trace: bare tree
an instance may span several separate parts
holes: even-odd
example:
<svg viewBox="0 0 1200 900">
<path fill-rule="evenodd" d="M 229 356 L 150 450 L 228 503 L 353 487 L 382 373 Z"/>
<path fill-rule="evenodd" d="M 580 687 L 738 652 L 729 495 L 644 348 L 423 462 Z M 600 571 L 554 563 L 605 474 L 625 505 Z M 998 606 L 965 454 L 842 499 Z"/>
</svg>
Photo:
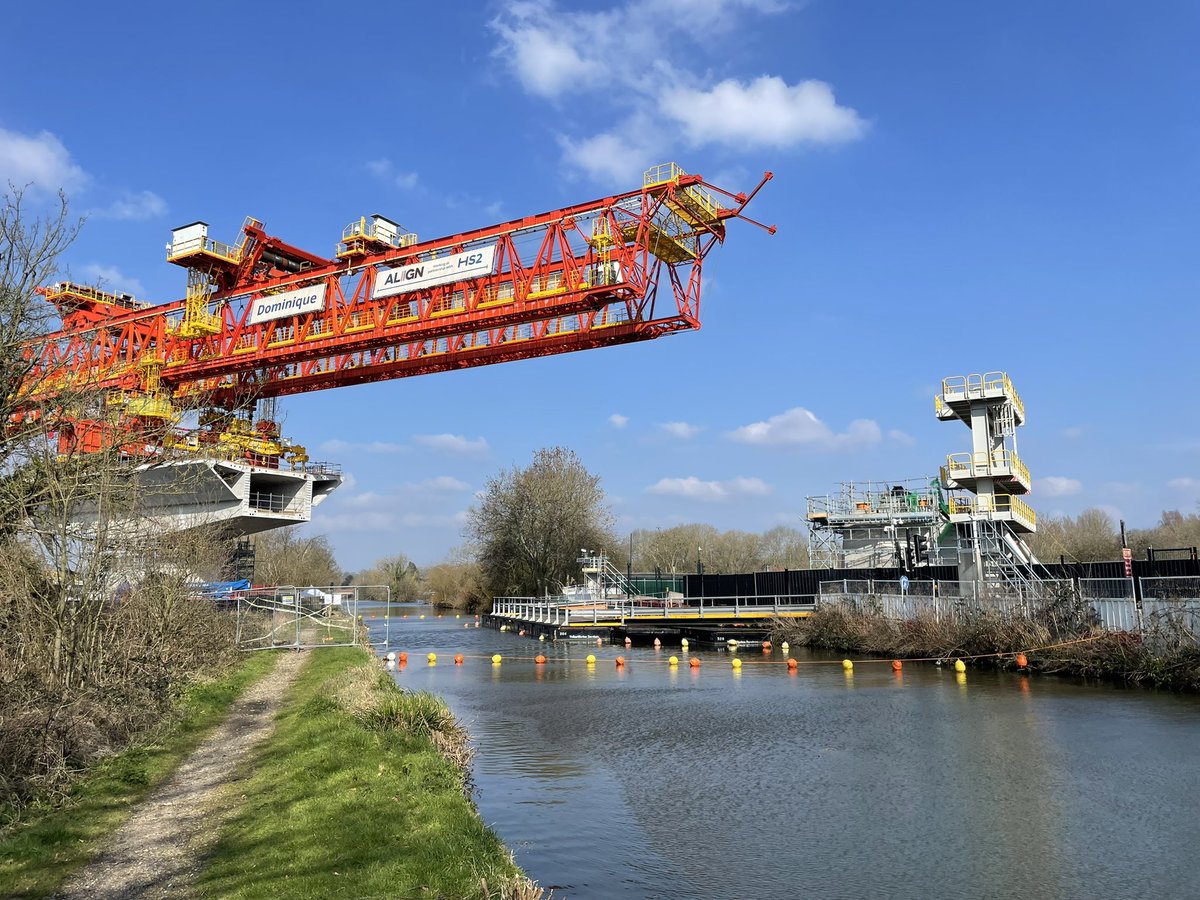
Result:
<svg viewBox="0 0 1200 900">
<path fill-rule="evenodd" d="M 421 575 L 416 565 L 403 554 L 397 554 L 381 558 L 375 561 L 370 568 L 354 575 L 352 584 L 376 586 L 385 585 L 390 589 L 390 596 L 393 601 L 418 599 L 422 591 Z"/>
<path fill-rule="evenodd" d="M 472 612 L 487 608 L 490 598 L 485 586 L 482 571 L 469 546 L 462 546 L 454 550 L 447 559 L 427 569 L 424 574 L 426 586 L 435 605 L 461 609 Z"/>
<path fill-rule="evenodd" d="M 281 584 L 324 586 L 341 585 L 345 576 L 325 535 L 303 535 L 295 525 L 259 533 L 254 539 L 255 565 L 255 581 L 264 584 Z"/>
<path fill-rule="evenodd" d="M 807 536 L 802 530 L 784 525 L 779 525 L 760 535 L 759 554 L 759 564 L 762 569 L 780 570 L 810 568 L 809 548 Z"/>
<path fill-rule="evenodd" d="M 504 470 L 489 480 L 479 505 L 471 509 L 466 530 L 478 548 L 478 558 L 487 588 L 495 595 L 537 595 L 557 591 L 578 573 L 577 559 L 581 549 L 609 549 L 616 543 L 612 533 L 612 518 L 597 476 L 590 474 L 573 451 L 558 447 L 538 450 L 528 468 Z"/>
<path fill-rule="evenodd" d="M 1037 531 L 1031 538 L 1031 546 L 1036 556 L 1043 561 L 1053 562 L 1061 557 L 1070 562 L 1088 562 L 1120 559 L 1120 546 L 1118 533 L 1110 516 L 1103 510 L 1092 508 L 1084 511 L 1074 518 L 1068 515 L 1057 517 L 1048 516 L 1039 518 Z"/>
</svg>

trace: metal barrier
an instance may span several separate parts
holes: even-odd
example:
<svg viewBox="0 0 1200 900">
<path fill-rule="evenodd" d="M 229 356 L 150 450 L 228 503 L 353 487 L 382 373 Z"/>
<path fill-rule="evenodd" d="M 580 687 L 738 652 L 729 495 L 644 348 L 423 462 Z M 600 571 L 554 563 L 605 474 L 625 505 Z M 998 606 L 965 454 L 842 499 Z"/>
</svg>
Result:
<svg viewBox="0 0 1200 900">
<path fill-rule="evenodd" d="M 768 614 L 811 611 L 817 607 L 815 595 L 764 595 L 760 596 L 732 596 L 659 600 L 648 598 L 597 598 L 594 603 L 580 602 L 565 603 L 558 600 L 515 597 L 499 597 L 494 599 L 492 613 L 494 617 L 511 619 L 534 624 L 564 626 L 644 619 L 659 621 L 674 619 L 762 617 Z"/>
<path fill-rule="evenodd" d="M 313 649 L 323 647 L 362 645 L 366 643 L 365 631 L 360 627 L 359 604 L 373 594 L 391 598 L 387 586 L 358 586 L 302 587 L 286 585 L 237 592 L 231 599 L 236 602 L 235 642 L 239 650 L 248 651 L 272 649 Z"/>
</svg>

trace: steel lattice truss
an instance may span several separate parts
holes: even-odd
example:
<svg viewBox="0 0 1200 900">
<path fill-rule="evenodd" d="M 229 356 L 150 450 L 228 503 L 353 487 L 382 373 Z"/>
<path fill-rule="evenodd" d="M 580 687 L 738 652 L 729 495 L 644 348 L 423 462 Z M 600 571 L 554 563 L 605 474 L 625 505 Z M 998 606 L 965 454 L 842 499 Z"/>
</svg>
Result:
<svg viewBox="0 0 1200 900">
<path fill-rule="evenodd" d="M 771 176 L 768 172 L 750 195 L 726 192 L 672 166 L 650 172 L 642 189 L 434 240 L 379 241 L 369 228 L 348 229 L 334 259 L 320 257 L 268 235 L 258 221 L 247 220 L 239 246 L 204 240 L 185 250 L 169 248 L 168 259 L 190 269 L 187 299 L 148 307 L 125 297 L 65 283 L 41 290 L 59 309 L 63 328 L 28 347 L 36 361 L 27 397 L 43 401 L 70 390 L 95 391 L 123 411 L 123 429 L 138 433 L 138 422 L 164 418 L 182 402 L 230 411 L 258 399 L 646 340 L 700 327 L 701 274 L 705 256 L 725 238 L 727 220 L 744 217 L 745 206 Z M 378 287 L 390 272 L 478 251 L 495 256 L 486 273 L 389 295 Z M 252 322 L 254 301 L 311 287 L 324 290 L 324 303 L 319 310 Z"/>
</svg>

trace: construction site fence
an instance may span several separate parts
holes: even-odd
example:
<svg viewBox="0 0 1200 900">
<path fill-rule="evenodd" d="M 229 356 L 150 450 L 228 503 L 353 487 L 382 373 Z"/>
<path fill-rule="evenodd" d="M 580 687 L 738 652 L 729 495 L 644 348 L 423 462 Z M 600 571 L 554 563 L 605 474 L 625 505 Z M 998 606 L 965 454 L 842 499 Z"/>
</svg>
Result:
<svg viewBox="0 0 1200 900">
<path fill-rule="evenodd" d="M 248 651 L 279 649 L 299 650 L 344 646 L 365 646 L 368 642 L 367 631 L 362 625 L 362 609 L 365 605 L 390 604 L 390 588 L 386 586 L 308 586 L 281 585 L 233 592 L 221 602 L 233 606 L 236 616 L 235 640 L 239 650 Z"/>
<path fill-rule="evenodd" d="M 1085 578 L 1040 582 L 1009 587 L 968 582 L 910 581 L 907 586 L 898 581 L 842 580 L 822 583 L 818 606 L 840 605 L 853 610 L 901 621 L 929 615 L 938 621 L 965 622 L 985 614 L 1005 619 L 1055 616 L 1061 619 L 1074 616 L 1082 626 L 1104 632 L 1132 634 L 1157 647 L 1200 644 L 1200 576 L 1140 578 Z"/>
</svg>

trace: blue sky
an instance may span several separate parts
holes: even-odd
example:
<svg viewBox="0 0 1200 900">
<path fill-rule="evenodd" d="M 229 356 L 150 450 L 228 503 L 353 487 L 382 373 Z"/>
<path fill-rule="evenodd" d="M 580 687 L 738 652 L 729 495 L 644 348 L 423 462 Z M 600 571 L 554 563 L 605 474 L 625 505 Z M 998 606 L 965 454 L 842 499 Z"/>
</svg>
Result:
<svg viewBox="0 0 1200 900">
<path fill-rule="evenodd" d="M 340 461 L 353 478 L 317 512 L 311 530 L 328 534 L 344 567 L 356 569 L 394 551 L 433 564 L 459 542 L 462 516 L 490 475 L 556 443 L 574 448 L 608 491 L 621 531 L 695 521 L 751 530 L 801 522 L 805 498 L 849 479 L 893 480 L 935 472 L 947 453 L 968 449 L 966 428 L 934 420 L 932 397 L 942 376 L 1004 369 L 1012 375 L 1029 411 L 1018 445 L 1035 478 L 1032 506 L 1052 515 L 1099 505 L 1135 527 L 1153 524 L 1164 507 L 1194 511 L 1200 494 L 1200 427 L 1195 410 L 1200 166 L 1200 7 L 1188 0 L 905 4 L 863 0 L 663 0 L 590 4 L 502 1 L 341 7 L 311 3 L 185 6 L 120 4 L 19 5 L 5 12 L 7 75 L 0 87 L 0 180 L 65 188 L 90 221 L 66 259 L 72 275 L 162 302 L 182 297 L 185 273 L 163 260 L 170 227 L 204 218 L 217 238 L 233 239 L 248 213 L 284 240 L 328 255 L 347 222 L 378 211 L 429 238 L 637 187 L 642 168 L 671 159 L 728 189 L 751 189 L 764 169 L 777 174 L 748 212 L 780 227 L 775 237 L 739 223 L 707 262 L 701 331 L 647 343 L 286 398 L 285 429 L 317 457 Z"/>
</svg>

